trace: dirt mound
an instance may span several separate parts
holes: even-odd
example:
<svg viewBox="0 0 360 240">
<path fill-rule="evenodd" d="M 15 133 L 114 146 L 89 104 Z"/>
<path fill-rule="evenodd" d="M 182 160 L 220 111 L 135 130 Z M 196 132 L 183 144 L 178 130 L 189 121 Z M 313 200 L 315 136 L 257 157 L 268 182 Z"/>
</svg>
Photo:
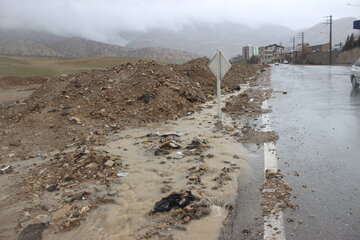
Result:
<svg viewBox="0 0 360 240">
<path fill-rule="evenodd" d="M 75 74 L 63 75 L 50 78 L 25 101 L 1 107 L 0 112 L 2 118 L 0 125 L 2 129 L 0 145 L 4 146 L 1 152 L 9 153 L 16 150 L 16 154 L 42 151 L 69 146 L 82 145 L 87 143 L 99 145 L 104 143 L 104 135 L 108 132 L 123 129 L 130 126 L 138 126 L 150 122 L 168 119 L 173 119 L 183 116 L 196 109 L 197 105 L 211 99 L 215 96 L 216 82 L 214 77 L 207 66 L 209 59 L 204 58 L 191 61 L 182 65 L 162 65 L 153 61 L 140 61 L 134 65 L 130 64 L 124 64 L 104 70 L 97 70 Z M 223 89 L 228 92 L 240 84 L 244 83 L 258 71 L 260 67 L 249 65 L 234 65 L 222 82 Z M 22 142 L 16 146 L 10 146 L 9 143 L 17 140 Z"/>
</svg>

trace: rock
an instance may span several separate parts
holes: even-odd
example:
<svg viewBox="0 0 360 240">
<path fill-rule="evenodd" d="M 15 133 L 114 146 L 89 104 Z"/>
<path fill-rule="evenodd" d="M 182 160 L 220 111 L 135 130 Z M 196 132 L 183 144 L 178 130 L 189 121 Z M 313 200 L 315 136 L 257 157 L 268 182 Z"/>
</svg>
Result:
<svg viewBox="0 0 360 240">
<path fill-rule="evenodd" d="M 187 231 L 187 228 L 183 226 L 179 225 L 176 225 L 172 227 L 174 230 L 183 231 Z"/>
<path fill-rule="evenodd" d="M 99 167 L 98 166 L 98 164 L 93 162 L 93 163 L 88 164 L 86 167 L 87 168 L 91 168 L 91 169 Z"/>
<path fill-rule="evenodd" d="M 57 185 L 55 184 L 53 184 L 46 187 L 46 189 L 47 191 L 52 192 L 57 190 Z"/>
<path fill-rule="evenodd" d="M 20 234 L 17 239 L 18 240 L 42 240 L 42 233 L 46 227 L 46 224 L 44 223 L 36 223 L 34 224 L 30 224 L 22 230 Z"/>
<path fill-rule="evenodd" d="M 105 109 L 101 109 L 100 114 L 102 117 L 107 117 L 108 114 L 106 110 Z"/>
<path fill-rule="evenodd" d="M 67 214 L 69 214 L 72 208 L 72 206 L 68 204 L 67 204 L 65 205 L 64 205 L 56 211 L 54 213 L 53 211 L 52 217 L 54 220 L 58 220 L 62 218 L 65 218 Z"/>
<path fill-rule="evenodd" d="M 112 190 L 109 192 L 108 193 L 109 196 L 113 196 L 117 195 L 118 191 L 116 190 Z"/>
<path fill-rule="evenodd" d="M 211 204 L 210 202 L 205 199 L 201 199 L 200 201 L 194 203 L 194 206 L 197 207 L 205 207 L 210 208 Z"/>
<path fill-rule="evenodd" d="M 185 216 L 183 219 L 184 222 L 187 223 L 191 220 L 190 216 Z"/>
<path fill-rule="evenodd" d="M 44 223 L 46 224 L 50 222 L 51 221 L 51 217 L 48 215 L 42 214 L 37 216 L 33 219 L 33 223 Z"/>
<path fill-rule="evenodd" d="M 75 117 L 71 117 L 70 116 L 69 121 L 74 123 L 79 124 L 81 123 L 81 120 L 79 118 Z"/>
<path fill-rule="evenodd" d="M 81 214 L 85 213 L 89 211 L 90 211 L 90 207 L 86 206 L 85 206 L 81 208 L 80 213 Z"/>
<path fill-rule="evenodd" d="M 22 142 L 21 144 L 21 140 L 16 140 L 12 141 L 8 144 L 11 146 L 17 146 L 15 147 L 21 146 Z"/>
<path fill-rule="evenodd" d="M 211 213 L 211 209 L 206 207 L 200 207 L 196 209 L 196 213 L 194 215 L 195 218 L 199 219 L 203 217 L 207 216 Z"/>
<path fill-rule="evenodd" d="M 114 161 L 110 160 L 107 160 L 105 163 L 106 166 L 111 167 L 114 165 Z"/>
<path fill-rule="evenodd" d="M 234 130 L 234 128 L 230 126 L 226 126 L 224 127 L 226 131 L 233 132 Z"/>
<path fill-rule="evenodd" d="M 64 181 L 70 181 L 74 180 L 74 178 L 69 176 L 68 176 L 64 178 Z"/>
</svg>

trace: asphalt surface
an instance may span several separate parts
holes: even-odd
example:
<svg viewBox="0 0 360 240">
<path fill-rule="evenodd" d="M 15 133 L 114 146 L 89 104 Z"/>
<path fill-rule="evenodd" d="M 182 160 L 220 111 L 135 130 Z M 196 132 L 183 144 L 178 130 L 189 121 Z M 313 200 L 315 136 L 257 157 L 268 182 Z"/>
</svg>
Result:
<svg viewBox="0 0 360 240">
<path fill-rule="evenodd" d="M 349 240 L 360 240 L 360 89 L 352 89 L 349 76 L 350 68 L 338 66 L 303 66 L 281 65 L 272 67 L 271 74 L 271 82 L 274 92 L 273 97 L 267 102 L 274 109 L 271 114 L 273 130 L 279 133 L 280 138 L 276 145 L 279 157 L 278 166 L 286 175 L 285 180 L 293 189 L 294 202 L 298 204 L 299 208 L 293 212 L 288 210 L 285 214 L 285 225 L 286 239 Z M 287 223 L 286 218 L 294 219 L 294 223 Z M 288 94 L 283 94 L 284 90 Z"/>
</svg>

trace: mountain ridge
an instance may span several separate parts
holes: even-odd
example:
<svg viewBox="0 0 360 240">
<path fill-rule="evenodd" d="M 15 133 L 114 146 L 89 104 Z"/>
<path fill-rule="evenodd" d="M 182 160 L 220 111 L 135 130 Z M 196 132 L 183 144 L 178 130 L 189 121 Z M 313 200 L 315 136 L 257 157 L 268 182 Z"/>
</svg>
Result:
<svg viewBox="0 0 360 240">
<path fill-rule="evenodd" d="M 85 57 L 108 56 L 138 57 L 151 58 L 157 60 L 174 63 L 181 63 L 199 56 L 204 56 L 211 57 L 219 47 L 229 57 L 241 54 L 243 46 L 250 44 L 260 46 L 276 43 L 285 46 L 291 46 L 290 37 L 295 36 L 300 32 L 305 32 L 305 42 L 311 45 L 323 44 L 328 42 L 328 26 L 320 23 L 306 29 L 295 31 L 280 25 L 264 25 L 254 28 L 242 24 L 227 22 L 209 24 L 198 22 L 185 25 L 176 30 L 172 30 L 157 28 L 149 29 L 146 31 L 127 31 L 119 32 L 119 42 L 124 42 L 124 46 L 76 37 L 61 36 L 43 31 L 34 31 L 26 29 L 10 30 L 0 29 L 0 55 L 41 56 L 68 57 Z M 356 19 L 350 17 L 336 20 L 333 23 L 333 43 L 345 42 L 347 36 L 355 32 L 352 28 L 352 22 Z M 296 38 L 298 44 L 302 41 L 298 38 Z"/>
</svg>

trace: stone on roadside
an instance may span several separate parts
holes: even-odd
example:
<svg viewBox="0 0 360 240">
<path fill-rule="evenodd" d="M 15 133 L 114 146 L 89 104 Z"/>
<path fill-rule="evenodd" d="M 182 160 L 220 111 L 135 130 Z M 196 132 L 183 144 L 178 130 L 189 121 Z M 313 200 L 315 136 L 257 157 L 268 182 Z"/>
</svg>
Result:
<svg viewBox="0 0 360 240">
<path fill-rule="evenodd" d="M 91 169 L 99 167 L 98 166 L 98 164 L 93 162 L 93 163 L 88 164 L 86 167 L 87 168 L 91 168 Z"/>
<path fill-rule="evenodd" d="M 13 141 L 12 141 L 8 144 L 11 146 L 17 146 L 15 147 L 21 146 L 22 143 L 21 140 L 15 140 Z"/>
<path fill-rule="evenodd" d="M 110 160 L 107 160 L 105 163 L 106 166 L 111 167 L 114 165 L 114 161 Z"/>
<path fill-rule="evenodd" d="M 69 118 L 70 122 L 72 122 L 78 124 L 82 123 L 81 122 L 81 120 L 79 118 L 75 117 L 71 117 Z"/>
<path fill-rule="evenodd" d="M 80 211 L 80 214 L 86 213 L 86 212 L 90 211 L 90 207 L 88 206 L 83 206 Z"/>
<path fill-rule="evenodd" d="M 51 221 L 51 217 L 49 215 L 43 214 L 41 214 L 37 216 L 33 219 L 33 223 L 42 223 L 46 224 L 50 222 Z"/>
</svg>

